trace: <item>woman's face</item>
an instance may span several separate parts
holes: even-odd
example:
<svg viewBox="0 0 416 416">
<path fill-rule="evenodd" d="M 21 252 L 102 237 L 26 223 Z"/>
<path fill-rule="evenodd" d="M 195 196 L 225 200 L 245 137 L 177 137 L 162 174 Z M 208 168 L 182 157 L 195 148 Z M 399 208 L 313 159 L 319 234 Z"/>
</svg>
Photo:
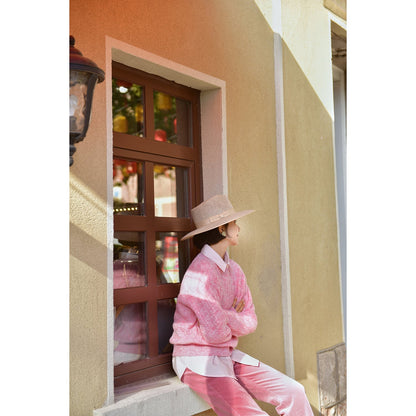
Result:
<svg viewBox="0 0 416 416">
<path fill-rule="evenodd" d="M 234 246 L 238 244 L 239 240 L 239 236 L 240 228 L 237 224 L 236 221 L 231 221 L 233 222 L 228 223 L 226 230 L 227 236 L 227 238 L 230 243 L 230 245 Z"/>
</svg>

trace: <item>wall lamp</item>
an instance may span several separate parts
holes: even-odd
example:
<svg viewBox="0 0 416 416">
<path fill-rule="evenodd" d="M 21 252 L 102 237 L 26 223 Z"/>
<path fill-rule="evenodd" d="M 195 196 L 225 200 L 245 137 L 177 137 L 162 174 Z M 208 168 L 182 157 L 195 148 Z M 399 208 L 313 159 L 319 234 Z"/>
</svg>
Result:
<svg viewBox="0 0 416 416">
<path fill-rule="evenodd" d="M 70 161 L 69 166 L 73 165 L 73 155 L 76 150 L 75 144 L 83 140 L 88 129 L 90 118 L 93 94 L 96 83 L 100 83 L 104 81 L 105 77 L 104 71 L 99 68 L 93 61 L 83 56 L 81 52 L 74 47 L 75 43 L 74 37 L 70 35 L 70 69 L 69 92 L 70 109 L 69 116 L 70 144 Z"/>
</svg>

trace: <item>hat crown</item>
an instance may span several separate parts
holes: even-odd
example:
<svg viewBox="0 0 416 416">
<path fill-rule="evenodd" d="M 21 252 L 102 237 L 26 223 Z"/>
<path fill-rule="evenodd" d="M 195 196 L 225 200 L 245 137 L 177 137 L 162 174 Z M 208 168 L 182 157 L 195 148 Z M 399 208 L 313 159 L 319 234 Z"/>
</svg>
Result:
<svg viewBox="0 0 416 416">
<path fill-rule="evenodd" d="M 180 239 L 185 240 L 194 236 L 213 229 L 220 226 L 236 220 L 255 211 L 253 210 L 248 210 L 237 212 L 234 209 L 231 203 L 225 195 L 216 195 L 203 202 L 191 210 L 191 215 L 196 229 L 190 232 Z"/>
<path fill-rule="evenodd" d="M 235 212 L 233 206 L 225 195 L 217 195 L 205 201 L 196 207 L 191 210 L 192 219 L 196 227 L 198 228 L 202 227 L 219 220 L 224 217 L 227 217 Z"/>
</svg>

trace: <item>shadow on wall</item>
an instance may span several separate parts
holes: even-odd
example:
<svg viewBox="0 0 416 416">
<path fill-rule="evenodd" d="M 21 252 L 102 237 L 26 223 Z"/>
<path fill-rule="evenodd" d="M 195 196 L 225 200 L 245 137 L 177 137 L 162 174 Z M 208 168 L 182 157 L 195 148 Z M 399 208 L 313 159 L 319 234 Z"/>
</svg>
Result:
<svg viewBox="0 0 416 416">
<path fill-rule="evenodd" d="M 84 264 L 93 269 L 100 274 L 104 276 L 108 275 L 107 266 L 107 262 L 101 260 L 104 259 L 111 258 L 113 252 L 95 238 L 79 227 L 71 222 L 70 225 L 70 242 L 76 242 L 76 244 L 70 244 L 70 251 L 71 255 Z"/>
<path fill-rule="evenodd" d="M 107 203 L 98 195 L 99 190 L 91 189 L 90 185 L 87 186 L 82 180 L 75 175 L 71 175 L 70 190 L 71 194 L 70 221 L 70 254 L 88 267 L 93 269 L 102 275 L 107 277 L 107 259 L 113 257 L 106 244 L 106 229 Z"/>
<path fill-rule="evenodd" d="M 316 353 L 325 348 L 336 345 L 343 341 L 342 312 L 340 289 L 335 174 L 333 131 L 333 119 L 286 43 L 282 41 L 284 100 L 284 109 L 287 191 L 288 226 L 289 232 L 292 315 L 293 349 L 295 368 L 295 378 L 304 385 L 315 414 L 319 415 Z M 331 80 L 327 80 L 328 95 L 332 90 Z M 331 65 L 329 61 L 321 65 Z"/>
<path fill-rule="evenodd" d="M 111 254 L 106 245 L 106 225 L 105 221 L 107 209 L 106 202 L 99 195 L 99 190 L 86 185 L 82 179 L 71 173 L 70 192 L 70 338 L 70 415 L 81 415 L 88 414 L 91 409 L 100 407 L 105 403 L 107 392 L 106 376 L 107 368 L 107 260 Z M 81 396 L 86 400 L 78 400 Z"/>
</svg>

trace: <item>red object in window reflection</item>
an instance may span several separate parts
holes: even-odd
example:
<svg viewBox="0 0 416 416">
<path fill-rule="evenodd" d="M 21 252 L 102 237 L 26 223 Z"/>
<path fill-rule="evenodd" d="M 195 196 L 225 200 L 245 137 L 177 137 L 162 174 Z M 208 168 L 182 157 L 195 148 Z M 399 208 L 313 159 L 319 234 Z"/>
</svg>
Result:
<svg viewBox="0 0 416 416">
<path fill-rule="evenodd" d="M 118 159 L 114 159 L 113 162 L 113 179 L 116 175 L 117 166 L 122 168 L 123 175 L 124 174 L 128 176 L 137 173 L 137 162 L 133 162 L 125 160 Z"/>
<path fill-rule="evenodd" d="M 118 87 L 122 87 L 129 88 L 132 86 L 132 83 L 122 80 L 116 80 L 116 84 Z"/>
<path fill-rule="evenodd" d="M 155 135 L 154 139 L 157 141 L 166 142 L 167 140 L 167 136 L 166 131 L 165 131 L 161 129 L 156 129 L 155 131 Z"/>
<path fill-rule="evenodd" d="M 169 236 L 164 237 L 164 260 L 162 270 L 164 276 L 168 283 L 179 283 L 179 273 L 178 250 L 178 241 L 177 237 Z"/>
</svg>

